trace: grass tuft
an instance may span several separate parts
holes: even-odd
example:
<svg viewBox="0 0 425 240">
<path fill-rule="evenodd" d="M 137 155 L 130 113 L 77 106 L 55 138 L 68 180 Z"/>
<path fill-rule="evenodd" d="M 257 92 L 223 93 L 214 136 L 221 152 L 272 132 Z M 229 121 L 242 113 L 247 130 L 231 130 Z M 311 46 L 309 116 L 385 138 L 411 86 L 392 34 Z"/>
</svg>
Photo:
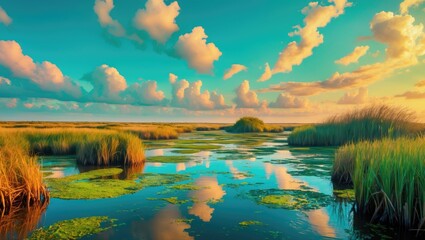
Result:
<svg viewBox="0 0 425 240">
<path fill-rule="evenodd" d="M 263 121 L 257 118 L 253 117 L 244 117 L 240 119 L 234 124 L 234 125 L 225 129 L 228 132 L 233 133 L 237 133 L 268 132 L 282 132 L 283 128 L 279 127 L 266 125 Z"/>
<path fill-rule="evenodd" d="M 372 140 L 386 138 L 394 138 L 407 135 L 412 132 L 411 128 L 414 117 L 413 113 L 404 108 L 392 107 L 384 105 L 375 105 L 354 111 L 348 113 L 332 117 L 323 123 L 318 125 L 303 126 L 295 128 L 288 139 L 289 145 L 296 146 L 337 146 L 352 142 L 356 142 L 366 140 Z"/>
</svg>

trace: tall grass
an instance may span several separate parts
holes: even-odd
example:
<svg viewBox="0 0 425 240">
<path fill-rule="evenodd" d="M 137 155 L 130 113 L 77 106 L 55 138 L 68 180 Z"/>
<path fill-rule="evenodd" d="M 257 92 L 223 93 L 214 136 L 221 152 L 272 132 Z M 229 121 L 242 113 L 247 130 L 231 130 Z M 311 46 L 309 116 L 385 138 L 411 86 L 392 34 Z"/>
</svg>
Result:
<svg viewBox="0 0 425 240">
<path fill-rule="evenodd" d="M 406 109 L 397 107 L 392 107 L 384 105 L 375 105 L 368 107 L 332 117 L 323 123 L 315 126 L 304 126 L 296 128 L 294 130 L 288 138 L 289 145 L 298 146 L 337 146 L 352 142 L 356 142 L 364 140 L 371 140 L 384 138 L 388 137 L 393 138 L 406 135 L 412 132 L 410 128 L 414 119 L 413 113 Z"/>
<path fill-rule="evenodd" d="M 27 143 L 19 137 L 1 133 L 0 138 L 0 216 L 6 215 L 12 212 L 13 208 L 25 207 L 29 207 L 35 204 L 39 204 L 48 201 L 49 197 L 48 191 L 42 180 L 42 173 L 35 157 L 33 157 L 28 154 L 26 149 Z"/>
<path fill-rule="evenodd" d="M 137 136 L 127 133 L 111 133 L 106 135 L 104 134 L 98 133 L 90 135 L 84 142 L 81 142 L 77 149 L 77 163 L 84 165 L 95 165 L 99 166 L 120 165 L 136 165 L 143 164 L 145 160 L 144 151 L 144 147 L 141 140 Z"/>
<path fill-rule="evenodd" d="M 425 137 L 411 138 L 402 137 L 397 139 L 383 139 L 379 141 L 366 141 L 348 145 L 339 149 L 336 155 L 332 176 L 335 181 L 352 182 L 355 191 L 357 212 L 369 218 L 374 221 L 396 225 L 411 229 L 421 229 L 425 230 Z"/>
<path fill-rule="evenodd" d="M 147 140 L 158 140 L 177 139 L 179 136 L 180 131 L 184 131 L 184 129 L 179 129 L 168 126 L 151 126 L 153 127 L 133 128 L 125 128 L 125 131 L 129 132 L 136 135 L 142 139 Z"/>
</svg>

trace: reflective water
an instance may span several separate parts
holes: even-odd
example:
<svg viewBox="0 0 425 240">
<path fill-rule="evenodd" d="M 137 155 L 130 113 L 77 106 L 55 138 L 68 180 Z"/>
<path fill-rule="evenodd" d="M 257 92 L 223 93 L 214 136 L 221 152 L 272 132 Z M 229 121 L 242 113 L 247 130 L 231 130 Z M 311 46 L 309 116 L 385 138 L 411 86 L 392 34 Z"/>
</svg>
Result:
<svg viewBox="0 0 425 240">
<path fill-rule="evenodd" d="M 335 148 L 291 148 L 286 145 L 286 134 L 252 135 L 228 135 L 222 132 L 194 133 L 186 134 L 180 139 L 198 140 L 207 145 L 220 145 L 220 149 L 204 150 L 191 154 L 178 154 L 173 147 L 178 141 L 168 141 L 147 143 L 149 149 L 145 152 L 148 157 L 161 156 L 191 155 L 191 159 L 185 162 L 173 163 L 148 162 L 143 166 L 136 169 L 127 170 L 123 173 L 171 173 L 186 174 L 190 176 L 190 180 L 163 186 L 145 188 L 133 194 L 115 198 L 92 200 L 65 200 L 52 198 L 46 211 L 37 215 L 38 222 L 37 227 L 49 226 L 59 221 L 90 216 L 106 216 L 117 219 L 117 226 L 104 232 L 86 237 L 86 239 L 252 239 L 274 239 L 371 238 L 394 237 L 393 233 L 388 233 L 388 229 L 379 229 L 369 226 L 360 220 L 353 219 L 351 211 L 352 203 L 335 198 L 329 172 L 331 168 Z M 319 204 L 324 207 L 309 209 L 302 208 L 293 210 L 261 204 L 249 193 L 258 189 L 298 190 L 322 193 L 329 196 L 331 201 Z M 47 178 L 59 178 L 91 170 L 77 166 L 71 157 L 53 157 L 43 158 L 42 163 Z M 180 200 L 189 200 L 178 204 L 170 204 L 162 198 L 176 197 Z M 191 184 L 191 189 L 182 190 L 170 187 L 180 184 Z M 243 226 L 239 223 L 246 221 L 257 221 L 262 224 Z"/>
</svg>

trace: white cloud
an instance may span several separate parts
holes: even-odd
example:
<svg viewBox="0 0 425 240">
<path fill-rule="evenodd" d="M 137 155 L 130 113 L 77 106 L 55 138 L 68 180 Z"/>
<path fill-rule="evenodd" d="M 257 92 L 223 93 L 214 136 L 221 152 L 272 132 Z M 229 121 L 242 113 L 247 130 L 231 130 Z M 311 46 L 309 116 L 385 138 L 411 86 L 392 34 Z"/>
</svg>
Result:
<svg viewBox="0 0 425 240">
<path fill-rule="evenodd" d="M 414 85 L 419 88 L 421 87 L 425 87 L 425 80 L 423 80 L 418 82 Z"/>
<path fill-rule="evenodd" d="M 400 10 L 401 14 L 407 14 L 409 10 L 409 8 L 416 6 L 418 6 L 425 1 L 425 0 L 404 0 L 404 1 L 400 3 Z"/>
<path fill-rule="evenodd" d="M 389 76 L 397 70 L 412 66 L 418 64 L 418 56 L 425 55 L 425 35 L 422 24 L 414 24 L 415 19 L 410 15 L 396 15 L 390 12 L 379 12 L 372 20 L 370 25 L 374 39 L 387 45 L 385 61 L 362 66 L 351 72 L 340 73 L 336 72 L 331 77 L 324 81 L 310 82 L 291 82 L 285 83 L 265 89 L 260 90 L 260 92 L 275 91 L 284 91 L 293 95 L 300 96 L 307 96 L 335 90 L 346 89 L 365 86 Z"/>
<path fill-rule="evenodd" d="M 275 102 L 270 103 L 270 107 L 273 108 L 304 108 L 308 107 L 309 103 L 309 102 L 307 99 L 300 97 L 293 96 L 289 94 L 288 94 L 283 93 L 279 94 Z"/>
<path fill-rule="evenodd" d="M 95 69 L 94 71 L 86 75 L 85 75 L 83 79 L 89 81 L 93 85 L 93 89 L 90 92 L 91 97 L 95 100 L 98 101 L 113 102 L 117 102 L 121 100 L 119 96 L 127 87 L 127 83 L 125 78 L 120 74 L 116 68 L 103 64 Z"/>
<path fill-rule="evenodd" d="M 367 88 L 363 87 L 358 89 L 358 92 L 349 92 L 345 93 L 343 97 L 338 101 L 338 104 L 362 104 L 367 103 L 368 99 L 368 92 Z"/>
<path fill-rule="evenodd" d="M 406 99 L 425 99 L 425 92 L 413 91 L 408 91 L 402 94 L 397 95 L 394 97 L 402 97 Z"/>
<path fill-rule="evenodd" d="M 360 58 L 366 54 L 369 49 L 369 46 L 358 46 L 352 52 L 345 56 L 340 59 L 336 60 L 335 63 L 347 66 L 348 65 L 352 63 L 357 63 Z"/>
<path fill-rule="evenodd" d="M 125 38 L 133 41 L 141 45 L 144 41 L 138 35 L 134 34 L 128 34 L 125 28 L 116 20 L 111 17 L 110 14 L 114 7 L 114 3 L 113 0 L 95 0 L 94 10 L 98 18 L 98 20 L 102 27 L 104 27 L 111 36 Z"/>
<path fill-rule="evenodd" d="M 179 30 L 179 28 L 175 21 L 176 17 L 180 14 L 179 13 L 180 8 L 177 1 L 173 2 L 167 6 L 163 0 L 148 0 L 145 5 L 146 9 L 142 9 L 138 10 L 134 18 L 134 24 L 136 28 L 146 30 L 150 36 L 158 42 L 165 43 L 173 33 Z"/>
<path fill-rule="evenodd" d="M 226 80 L 232 77 L 236 74 L 242 71 L 247 71 L 247 67 L 243 65 L 239 64 L 232 64 L 231 68 L 227 69 L 224 74 L 223 79 Z"/>
<path fill-rule="evenodd" d="M 9 69 L 15 77 L 25 78 L 29 80 L 40 87 L 41 89 L 55 92 L 62 91 L 75 96 L 81 95 L 81 91 L 79 87 L 66 78 L 58 67 L 53 63 L 46 61 L 39 63 L 35 63 L 31 57 L 23 54 L 21 46 L 16 41 L 0 41 L 0 65 L 2 65 Z"/>
<path fill-rule="evenodd" d="M 188 61 L 189 66 L 195 70 L 200 73 L 211 73 L 213 66 L 214 61 L 218 61 L 222 54 L 218 48 L 216 47 L 214 43 L 205 43 L 208 37 L 205 33 L 202 27 L 198 26 L 198 27 L 193 28 L 192 32 L 180 36 L 175 46 L 176 51 L 179 56 Z"/>
<path fill-rule="evenodd" d="M 235 91 L 236 93 L 236 97 L 234 100 L 235 103 L 238 108 L 257 108 L 261 106 L 261 104 L 255 91 L 250 90 L 250 85 L 248 80 L 244 80 L 240 85 Z"/>
<path fill-rule="evenodd" d="M 323 35 L 318 32 L 318 29 L 326 26 L 330 22 L 332 18 L 335 18 L 344 13 L 344 9 L 348 6 L 352 5 L 345 0 L 329 0 L 334 5 L 322 6 L 317 3 L 319 2 L 310 2 L 308 6 L 303 9 L 302 13 L 307 15 L 304 19 L 304 27 L 296 26 L 296 30 L 288 35 L 293 36 L 298 35 L 301 39 L 299 43 L 295 41 L 289 43 L 281 53 L 272 71 L 273 73 L 290 72 L 294 66 L 300 65 L 303 61 L 305 59 L 313 54 L 312 50 L 323 43 Z"/>
<path fill-rule="evenodd" d="M 8 15 L 4 9 L 0 6 L 0 22 L 7 26 L 11 24 L 12 20 Z"/>
<path fill-rule="evenodd" d="M 157 82 L 152 80 L 148 80 L 141 83 L 135 83 L 129 86 L 126 91 L 126 102 L 133 104 L 142 105 L 157 105 L 161 104 L 164 100 L 165 99 L 164 92 L 162 91 L 157 90 Z"/>
<path fill-rule="evenodd" d="M 261 76 L 257 81 L 259 82 L 263 82 L 269 80 L 272 76 L 272 72 L 270 68 L 269 63 L 266 63 L 265 66 L 264 72 Z"/>
<path fill-rule="evenodd" d="M 172 73 L 169 73 L 169 82 L 172 84 L 174 84 L 178 78 L 179 77 Z"/>
<path fill-rule="evenodd" d="M 210 93 L 207 89 L 201 93 L 202 81 L 200 80 L 190 83 L 186 80 L 177 81 L 177 77 L 175 77 L 173 82 L 171 82 L 172 86 L 172 97 L 171 106 L 185 108 L 189 110 L 205 110 L 224 109 L 230 107 L 225 104 L 224 96 L 214 91 Z"/>
</svg>

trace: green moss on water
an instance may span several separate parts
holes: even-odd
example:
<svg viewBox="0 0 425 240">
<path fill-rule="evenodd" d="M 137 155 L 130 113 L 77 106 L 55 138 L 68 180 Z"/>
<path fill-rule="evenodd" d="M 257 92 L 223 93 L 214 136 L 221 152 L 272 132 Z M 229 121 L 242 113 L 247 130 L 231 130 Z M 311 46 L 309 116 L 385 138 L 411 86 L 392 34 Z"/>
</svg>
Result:
<svg viewBox="0 0 425 240">
<path fill-rule="evenodd" d="M 193 159 L 189 156 L 151 156 L 146 159 L 147 162 L 152 162 L 169 163 L 181 163 L 189 161 Z"/>
<path fill-rule="evenodd" d="M 213 150 L 222 148 L 223 147 L 219 145 L 207 144 L 177 144 L 172 146 L 173 148 L 182 149 L 201 150 L 199 151 L 206 150 Z"/>
<path fill-rule="evenodd" d="M 161 200 L 167 202 L 171 204 L 178 205 L 186 203 L 190 201 L 191 200 L 182 200 L 177 198 L 179 197 L 169 197 L 167 198 L 147 198 L 147 200 L 153 200 L 151 201 Z"/>
<path fill-rule="evenodd" d="M 259 221 L 249 220 L 247 221 L 245 221 L 239 222 L 239 226 L 246 227 L 254 225 L 263 225 L 263 223 Z"/>
<path fill-rule="evenodd" d="M 173 153 L 182 154 L 193 154 L 201 152 L 201 150 L 197 149 L 178 149 L 170 151 Z"/>
<path fill-rule="evenodd" d="M 354 189 L 345 189 L 341 190 L 334 190 L 333 192 L 336 197 L 347 200 L 352 201 L 356 200 L 355 199 L 355 193 Z"/>
<path fill-rule="evenodd" d="M 116 219 L 111 219 L 105 216 L 92 216 L 94 217 L 79 218 L 68 220 L 58 222 L 48 227 L 38 229 L 33 232 L 29 238 L 31 240 L 60 239 L 78 239 L 95 234 L 105 231 L 112 228 L 116 226 Z"/>
<path fill-rule="evenodd" d="M 184 223 L 191 224 L 191 222 L 195 219 L 180 218 L 176 219 L 175 218 L 174 222 L 179 223 Z"/>
<path fill-rule="evenodd" d="M 132 180 L 121 180 L 113 177 L 122 172 L 122 169 L 116 168 L 105 169 L 95 170 L 79 174 L 57 179 L 45 179 L 49 188 L 51 197 L 63 199 L 91 199 L 112 198 L 128 194 L 132 194 L 144 188 L 148 187 L 161 186 L 178 182 L 188 180 L 190 176 L 178 174 L 143 174 L 137 175 L 136 179 Z"/>
<path fill-rule="evenodd" d="M 273 208 L 282 208 L 292 210 L 312 210 L 321 208 L 326 206 L 332 202 L 332 197 L 319 192 L 299 190 L 291 190 L 269 189 L 263 190 L 253 190 L 249 191 L 248 196 L 254 199 L 258 204 L 267 206 Z"/>
<path fill-rule="evenodd" d="M 203 188 L 205 187 L 198 186 L 192 183 L 188 184 L 181 184 L 169 186 L 168 188 L 178 190 L 198 190 Z"/>
</svg>

